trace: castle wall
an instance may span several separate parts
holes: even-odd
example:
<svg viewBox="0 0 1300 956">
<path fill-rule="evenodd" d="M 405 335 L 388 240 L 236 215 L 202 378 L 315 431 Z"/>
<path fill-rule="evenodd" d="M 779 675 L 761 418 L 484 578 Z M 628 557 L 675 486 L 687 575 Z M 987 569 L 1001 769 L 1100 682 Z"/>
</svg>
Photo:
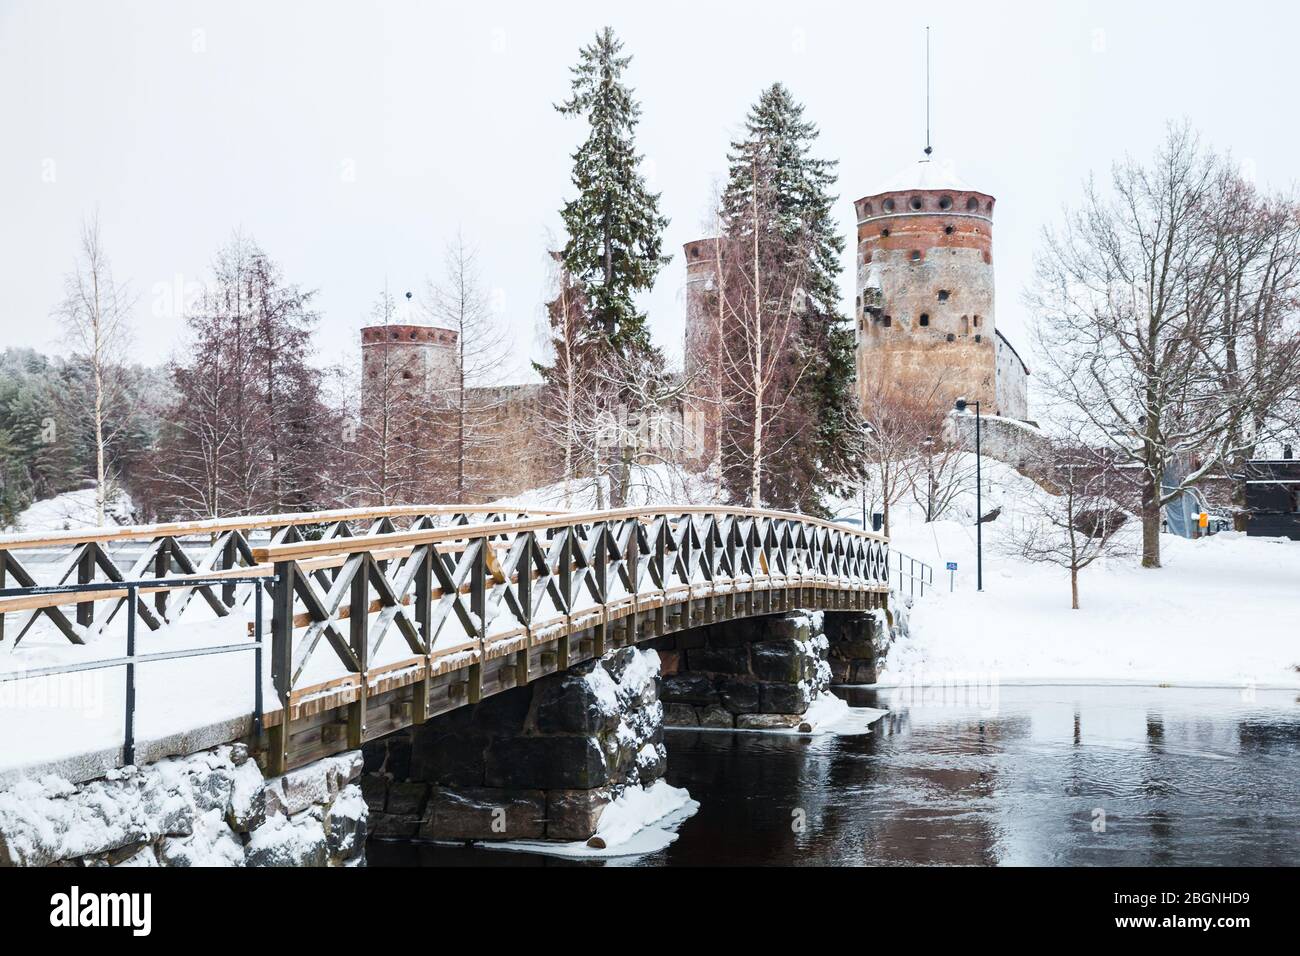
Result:
<svg viewBox="0 0 1300 956">
<path fill-rule="evenodd" d="M 476 500 L 486 501 L 518 494 L 529 489 L 543 486 L 556 480 L 541 430 L 543 386 L 538 384 L 467 388 L 467 399 L 476 410 L 474 420 L 486 445 L 485 453 L 476 465 Z"/>
<path fill-rule="evenodd" d="M 1007 339 L 999 332 L 996 336 L 996 407 L 1002 416 L 1023 420 L 1028 419 L 1028 373 L 1021 359 Z"/>
<path fill-rule="evenodd" d="M 994 295 L 993 274 L 985 241 L 959 244 L 943 233 L 944 224 L 913 221 L 892 227 L 887 237 L 860 234 L 858 333 L 857 362 L 859 397 L 863 402 L 882 380 L 929 405 L 950 406 L 959 396 L 981 401 L 987 407 L 995 405 L 996 361 L 993 321 Z"/>
</svg>

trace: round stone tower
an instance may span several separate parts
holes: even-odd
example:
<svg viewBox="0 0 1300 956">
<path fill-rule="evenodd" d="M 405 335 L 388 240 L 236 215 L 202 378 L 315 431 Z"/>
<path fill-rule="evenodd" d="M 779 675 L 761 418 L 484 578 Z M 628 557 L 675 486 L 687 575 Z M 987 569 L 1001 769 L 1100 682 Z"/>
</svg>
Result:
<svg viewBox="0 0 1300 956">
<path fill-rule="evenodd" d="M 685 363 L 688 376 L 703 363 L 707 363 L 711 352 L 716 350 L 715 338 L 717 329 L 716 306 L 713 301 L 718 290 L 718 269 L 720 261 L 726 259 L 725 241 L 715 238 L 703 238 L 685 244 L 683 248 L 687 275 L 686 284 Z"/>
<path fill-rule="evenodd" d="M 388 324 L 362 328 L 362 402 L 363 414 L 374 407 L 374 403 L 386 400 L 391 402 L 435 399 L 454 382 L 457 358 L 457 334 L 454 330 L 432 326 L 412 324 Z"/>
<path fill-rule="evenodd" d="M 720 349 L 717 311 L 720 267 L 725 266 L 728 243 L 716 237 L 699 239 L 683 245 L 686 265 L 684 367 L 689 387 L 684 407 L 685 427 L 697 439 L 702 461 L 716 448 L 720 423 L 720 409 L 711 390 L 718 377 L 710 371 L 716 371 Z"/>
<path fill-rule="evenodd" d="M 998 407 L 998 346 L 994 314 L 994 275 L 992 253 L 993 197 L 962 182 L 943 165 L 928 158 L 910 168 L 879 190 L 857 201 L 857 389 L 862 406 L 882 386 L 928 407 L 951 407 L 957 397 L 981 401 L 984 414 L 1024 414 Z"/>
</svg>

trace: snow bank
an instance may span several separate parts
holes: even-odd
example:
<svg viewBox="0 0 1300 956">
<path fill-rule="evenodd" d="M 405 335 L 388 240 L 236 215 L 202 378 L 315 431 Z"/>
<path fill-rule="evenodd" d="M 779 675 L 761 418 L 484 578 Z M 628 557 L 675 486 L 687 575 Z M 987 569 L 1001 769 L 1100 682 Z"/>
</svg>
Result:
<svg viewBox="0 0 1300 956">
<path fill-rule="evenodd" d="M 0 530 L 17 533 L 46 533 L 76 530 L 99 527 L 95 505 L 96 489 L 90 488 L 67 492 L 35 502 L 18 515 L 13 526 Z M 106 507 L 106 523 L 121 525 L 129 524 L 132 520 L 133 502 L 125 492 L 119 490 Z"/>
<path fill-rule="evenodd" d="M 974 488 L 960 495 L 944 520 L 925 524 L 917 506 L 907 502 L 891 511 L 892 547 L 934 566 L 934 590 L 916 598 L 910 613 L 910 633 L 891 646 L 879 682 L 892 686 L 999 681 L 1040 682 L 1132 681 L 1150 683 L 1189 683 L 1237 687 L 1300 687 L 1300 589 L 1300 542 L 1224 533 L 1198 540 L 1162 535 L 1162 569 L 1140 569 L 1137 557 L 1105 558 L 1081 573 L 1079 611 L 1071 610 L 1068 572 L 1054 566 L 1028 563 L 1008 553 L 1008 533 L 1019 522 L 1033 520 L 1033 499 L 1048 493 L 1007 466 L 987 458 L 983 459 L 985 512 L 1001 507 L 999 518 L 984 525 L 984 592 L 975 591 Z M 959 564 L 952 594 L 945 562 Z M 1126 533 L 1137 535 L 1135 520 Z"/>
</svg>

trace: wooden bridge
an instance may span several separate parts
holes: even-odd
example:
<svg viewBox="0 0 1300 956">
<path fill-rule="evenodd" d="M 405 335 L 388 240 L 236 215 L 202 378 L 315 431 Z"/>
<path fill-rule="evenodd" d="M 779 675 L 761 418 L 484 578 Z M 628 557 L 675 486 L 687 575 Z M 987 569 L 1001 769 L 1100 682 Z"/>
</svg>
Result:
<svg viewBox="0 0 1300 956">
<path fill-rule="evenodd" d="M 0 639 L 17 644 L 42 618 L 74 644 L 106 639 L 105 631 L 125 606 L 126 654 L 81 665 L 64 665 L 18 674 L 17 679 L 99 667 L 126 667 L 126 762 L 132 762 L 135 668 L 177 657 L 252 651 L 256 704 L 228 740 L 246 740 L 274 774 L 347 749 L 613 650 L 700 625 L 796 609 L 858 611 L 886 607 L 889 575 L 888 544 L 882 535 L 792 513 L 690 506 L 581 513 L 473 511 L 460 507 L 409 506 L 0 538 Z M 153 630 L 176 625 L 197 595 L 213 619 L 230 619 L 229 643 L 203 649 L 136 655 L 136 618 Z M 28 565 L 40 554 L 60 556 L 44 585 Z"/>
</svg>

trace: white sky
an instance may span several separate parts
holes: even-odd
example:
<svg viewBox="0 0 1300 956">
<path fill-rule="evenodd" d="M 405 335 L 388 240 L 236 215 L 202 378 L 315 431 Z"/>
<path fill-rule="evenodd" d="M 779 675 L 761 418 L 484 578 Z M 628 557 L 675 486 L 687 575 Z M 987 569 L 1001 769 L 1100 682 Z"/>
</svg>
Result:
<svg viewBox="0 0 1300 956">
<path fill-rule="evenodd" d="M 61 340 L 48 318 L 73 259 L 80 220 L 95 208 L 119 279 L 129 279 L 139 298 L 135 323 L 138 358 L 161 362 L 181 346 L 175 300 L 187 284 L 202 281 L 214 251 L 238 227 L 255 237 L 297 284 L 319 290 L 321 362 L 346 358 L 379 291 L 418 291 L 439 268 L 442 246 L 459 229 L 479 246 L 483 276 L 516 340 L 517 379 L 534 347 L 545 288 L 547 235 L 560 233 L 559 206 L 572 194 L 567 163 L 585 128 L 550 108 L 567 94 L 570 63 L 599 26 L 611 22 L 634 56 L 630 77 L 644 108 L 639 144 L 670 224 L 665 245 L 677 255 L 645 302 L 657 341 L 678 357 L 682 330 L 683 242 L 698 237 L 713 184 L 725 171 L 725 151 L 761 87 L 785 81 L 821 128 L 820 154 L 840 160 L 840 210 L 845 236 L 853 235 L 852 202 L 920 157 L 923 140 L 923 30 L 933 26 L 934 145 L 964 179 L 999 198 L 994 231 L 998 326 L 1027 354 L 1022 298 L 1040 229 L 1078 196 L 1081 179 L 1127 152 L 1149 155 L 1169 118 L 1188 116 L 1210 141 L 1252 164 L 1262 183 L 1284 187 L 1297 179 L 1300 127 L 1291 120 L 1298 8 L 1283 3 L 796 3 L 792 2 L 504 3 L 77 2 L 0 0 L 0 344 L 59 350 Z M 853 302 L 852 241 L 845 252 L 844 298 Z"/>
</svg>

